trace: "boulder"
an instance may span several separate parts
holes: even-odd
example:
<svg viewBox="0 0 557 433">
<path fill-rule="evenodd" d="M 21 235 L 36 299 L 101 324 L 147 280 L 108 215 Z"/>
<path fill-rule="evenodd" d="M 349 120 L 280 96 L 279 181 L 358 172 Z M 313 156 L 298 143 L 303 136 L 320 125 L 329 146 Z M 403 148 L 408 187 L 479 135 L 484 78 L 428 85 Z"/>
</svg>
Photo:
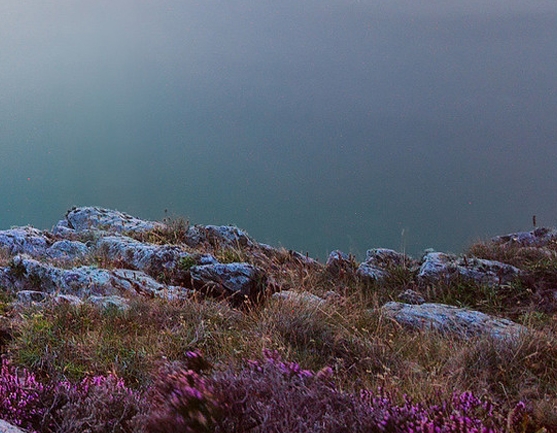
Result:
<svg viewBox="0 0 557 433">
<path fill-rule="evenodd" d="M 249 237 L 247 233 L 237 227 L 230 225 L 194 225 L 189 228 L 187 232 L 185 241 L 188 246 L 193 247 L 197 247 L 204 244 L 210 244 L 214 249 L 239 248 L 249 248 L 254 247 L 258 244 Z"/>
<path fill-rule="evenodd" d="M 101 238 L 97 241 L 96 248 L 97 253 L 104 259 L 106 259 L 118 267 L 140 270 L 154 277 L 157 277 L 166 272 L 175 272 L 181 259 L 192 256 L 179 247 L 170 245 L 157 245 L 145 243 L 136 240 L 125 236 L 107 236 Z"/>
<path fill-rule="evenodd" d="M 157 228 L 161 229 L 165 227 L 164 223 L 142 220 L 122 212 L 96 207 L 74 207 L 66 213 L 65 218 L 57 223 L 53 229 L 53 233 L 65 237 L 73 232 L 96 231 L 103 231 L 112 233 L 146 232 Z"/>
<path fill-rule="evenodd" d="M 372 282 L 376 281 L 380 281 L 388 277 L 389 275 L 388 271 L 384 270 L 372 265 L 365 263 L 361 263 L 357 270 L 357 275 L 364 280 Z"/>
<path fill-rule="evenodd" d="M 52 259 L 65 260 L 71 261 L 72 260 L 77 260 L 85 258 L 89 253 L 89 249 L 86 244 L 78 241 L 65 240 L 61 240 L 53 243 L 45 252 L 48 257 Z"/>
<path fill-rule="evenodd" d="M 466 338 L 475 336 L 488 335 L 493 338 L 505 340 L 515 338 L 527 332 L 528 328 L 507 319 L 498 318 L 476 311 L 443 304 L 431 303 L 426 303 L 419 305 L 414 305 L 396 302 L 389 302 L 382 307 L 382 313 L 386 316 L 409 328 L 425 330 L 434 330 Z"/>
<path fill-rule="evenodd" d="M 531 231 L 513 233 L 492 238 L 491 241 L 496 244 L 503 245 L 515 245 L 523 247 L 544 247 L 551 243 L 557 241 L 557 229 L 541 227 Z"/>
<path fill-rule="evenodd" d="M 11 255 L 20 254 L 25 254 L 36 257 L 44 255 L 51 244 L 49 237 L 45 232 L 29 226 L 18 227 L 7 230 L 0 230 L 0 248 L 7 250 Z"/>
<path fill-rule="evenodd" d="M 9 273 L 12 288 L 18 292 L 28 290 L 47 293 L 53 295 L 61 294 L 76 296 L 83 299 L 93 296 L 110 296 L 126 294 L 130 296 L 142 295 L 151 297 L 174 298 L 188 296 L 190 292 L 186 288 L 163 285 L 141 271 L 125 269 L 115 269 L 111 270 L 101 269 L 91 266 L 82 266 L 69 269 L 60 268 L 38 261 L 27 256 L 19 255 L 14 258 Z"/>
<path fill-rule="evenodd" d="M 448 282 L 455 278 L 461 278 L 466 281 L 493 286 L 506 284 L 523 275 L 523 271 L 511 265 L 496 261 L 471 257 L 457 257 L 453 255 L 440 252 L 427 252 L 418 273 L 418 279 L 425 283 Z"/>
<path fill-rule="evenodd" d="M 407 255 L 403 254 L 391 249 L 381 248 L 374 248 L 376 249 L 371 249 L 366 252 L 366 258 L 365 262 L 369 265 L 374 266 L 381 269 L 387 269 L 391 267 L 400 266 L 405 266 L 412 261 Z"/>
<path fill-rule="evenodd" d="M 198 265 L 190 268 L 190 273 L 193 287 L 198 290 L 209 293 L 215 296 L 223 296 L 241 303 L 244 299 L 257 300 L 262 296 L 266 288 L 266 276 L 262 270 L 254 266 L 247 263 L 239 263 L 219 264 Z"/>
<path fill-rule="evenodd" d="M 336 276 L 340 276 L 344 274 L 352 274 L 356 269 L 356 263 L 354 257 L 339 250 L 335 250 L 330 253 L 328 257 L 325 265 L 326 269 L 331 275 Z"/>
<path fill-rule="evenodd" d="M 379 281 L 389 277 L 391 269 L 396 267 L 409 266 L 414 267 L 415 263 L 411 258 L 404 254 L 391 249 L 381 248 L 374 249 L 371 249 L 366 252 L 366 260 L 360 264 L 357 271 L 357 275 L 364 280 L 372 281 Z"/>
</svg>

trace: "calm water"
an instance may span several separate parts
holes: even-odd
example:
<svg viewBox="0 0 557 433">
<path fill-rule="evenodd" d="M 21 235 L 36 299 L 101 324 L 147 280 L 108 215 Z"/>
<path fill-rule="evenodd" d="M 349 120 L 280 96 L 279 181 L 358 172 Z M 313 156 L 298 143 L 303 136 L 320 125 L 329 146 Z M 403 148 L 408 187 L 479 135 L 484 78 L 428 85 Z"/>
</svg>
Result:
<svg viewBox="0 0 557 433">
<path fill-rule="evenodd" d="M 534 213 L 540 225 L 557 225 L 557 3 L 540 1 L 528 6 L 516 1 L 429 2 L 352 0 L 222 0 L 161 0 L 60 1 L 20 0 L 0 3 L 0 228 L 28 224 L 49 229 L 72 205 L 95 205 L 114 208 L 145 218 L 161 219 L 167 214 L 184 216 L 194 223 L 237 224 L 259 241 L 303 251 L 323 259 L 336 248 L 362 256 L 369 247 L 389 247 L 417 254 L 426 247 L 457 252 L 476 239 L 530 227 Z"/>
</svg>

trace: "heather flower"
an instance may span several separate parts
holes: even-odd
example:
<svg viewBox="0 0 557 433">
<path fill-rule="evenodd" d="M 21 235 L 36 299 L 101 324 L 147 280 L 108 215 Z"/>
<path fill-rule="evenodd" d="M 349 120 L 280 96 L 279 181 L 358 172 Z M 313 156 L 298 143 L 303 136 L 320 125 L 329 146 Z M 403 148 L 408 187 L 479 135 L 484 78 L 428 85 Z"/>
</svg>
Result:
<svg viewBox="0 0 557 433">
<path fill-rule="evenodd" d="M 23 368 L 19 369 L 14 367 L 8 361 L 3 361 L 0 372 L 0 418 L 5 420 L 15 425 L 33 430 L 39 426 L 46 412 L 43 400 L 46 394 L 50 392 L 50 389 L 37 380 L 34 374 Z"/>
<path fill-rule="evenodd" d="M 180 367 L 159 372 L 159 377 L 152 390 L 153 396 L 152 402 L 153 406 L 147 422 L 147 431 L 153 433 L 169 433 L 173 432 L 190 433 L 212 432 L 215 421 L 221 409 L 213 394 L 212 388 L 206 379 L 192 369 L 185 369 Z M 206 365 L 198 352 L 192 352 L 189 356 L 190 360 L 194 360 L 197 365 Z"/>
</svg>

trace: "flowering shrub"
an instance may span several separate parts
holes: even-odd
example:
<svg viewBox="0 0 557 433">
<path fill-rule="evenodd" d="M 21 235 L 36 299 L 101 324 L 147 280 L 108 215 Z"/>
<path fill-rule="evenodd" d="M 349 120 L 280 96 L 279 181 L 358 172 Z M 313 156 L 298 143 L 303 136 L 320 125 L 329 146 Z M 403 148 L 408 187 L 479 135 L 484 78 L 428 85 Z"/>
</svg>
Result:
<svg viewBox="0 0 557 433">
<path fill-rule="evenodd" d="M 256 432 L 287 433 L 399 432 L 404 433 L 523 433 L 546 430 L 535 427 L 529 408 L 521 401 L 505 418 L 489 401 L 479 399 L 470 392 L 456 393 L 447 401 L 417 403 L 406 397 L 400 399 L 380 389 L 376 393 L 364 389 L 358 394 L 344 392 L 335 385 L 331 368 L 327 367 L 317 372 L 301 368 L 299 364 L 282 360 L 276 351 L 264 351 L 264 361 L 249 360 L 243 369 L 230 368 L 211 377 L 201 375 L 211 367 L 198 352 L 188 352 L 185 365 L 168 365 L 159 371 L 157 380 L 151 390 L 143 395 L 128 388 L 122 379 L 112 374 L 87 378 L 75 385 L 65 381 L 52 385 L 42 384 L 32 373 L 3 362 L 0 372 L 0 418 L 34 432 L 142 433 Z"/>
<path fill-rule="evenodd" d="M 19 426 L 33 430 L 40 425 L 46 413 L 46 408 L 44 404 L 45 397 L 51 390 L 36 379 L 35 375 L 24 369 L 18 369 L 11 365 L 7 361 L 3 361 L 0 370 L 0 418 L 13 424 Z"/>
<path fill-rule="evenodd" d="M 356 395 L 339 390 L 332 380 L 332 372 L 329 367 L 317 372 L 303 369 L 296 363 L 283 361 L 276 352 L 264 351 L 264 361 L 248 361 L 246 367 L 239 371 L 230 370 L 214 376 L 214 387 L 220 399 L 227 399 L 226 413 L 218 427 L 219 432 L 358 432 L 445 433 L 492 433 L 503 432 L 503 417 L 495 412 L 491 403 L 477 398 L 468 392 L 455 394 L 451 400 L 436 404 L 419 404 L 404 396 L 401 404 L 390 394 L 380 390 L 376 393 L 366 390 Z"/>
<path fill-rule="evenodd" d="M 221 409 L 213 394 L 212 389 L 207 379 L 201 376 L 200 372 L 207 369 L 209 365 L 198 352 L 187 352 L 186 368 L 178 366 L 169 366 L 161 371 L 152 391 L 152 408 L 147 421 L 146 430 L 150 433 L 171 433 L 175 432 L 190 433 L 212 432 L 215 421 Z"/>
<path fill-rule="evenodd" d="M 58 426 L 57 431 L 68 433 L 89 431 L 94 432 L 136 432 L 134 418 L 145 410 L 145 404 L 140 394 L 128 388 L 122 379 L 112 374 L 107 376 L 98 376 L 86 378 L 78 384 L 72 384 L 68 382 L 61 382 L 56 389 L 56 395 L 58 402 L 58 408 L 52 415 L 55 419 Z"/>
</svg>

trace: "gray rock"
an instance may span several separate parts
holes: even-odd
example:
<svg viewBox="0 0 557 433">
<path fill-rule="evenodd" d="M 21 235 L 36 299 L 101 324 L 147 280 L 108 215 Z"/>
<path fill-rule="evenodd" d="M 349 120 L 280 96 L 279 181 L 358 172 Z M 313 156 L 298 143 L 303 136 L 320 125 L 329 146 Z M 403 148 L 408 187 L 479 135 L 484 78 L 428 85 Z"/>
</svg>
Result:
<svg viewBox="0 0 557 433">
<path fill-rule="evenodd" d="M 523 271 L 513 266 L 501 262 L 471 257 L 458 257 L 449 254 L 438 252 L 429 252 L 425 256 L 418 273 L 418 279 L 427 282 L 438 282 L 443 281 L 447 283 L 454 278 L 462 278 L 467 281 L 494 286 L 506 284 L 512 281 L 523 274 Z"/>
<path fill-rule="evenodd" d="M 79 305 L 83 304 L 83 301 L 78 297 L 73 295 L 61 294 L 57 294 L 53 296 L 53 301 L 58 304 L 62 304 Z"/>
<path fill-rule="evenodd" d="M 82 299 L 92 296 L 109 296 L 126 294 L 131 297 L 139 295 L 169 299 L 184 298 L 192 292 L 179 286 L 165 286 L 141 271 L 125 269 L 106 270 L 90 266 L 82 266 L 69 269 L 63 269 L 38 261 L 27 256 L 18 255 L 14 258 L 13 265 L 10 271 L 11 287 L 19 292 L 23 290 L 32 290 L 54 295 L 62 294 L 76 296 Z"/>
<path fill-rule="evenodd" d="M 380 281 L 390 276 L 389 271 L 396 267 L 405 266 L 414 267 L 414 262 L 411 258 L 404 254 L 391 249 L 381 248 L 374 249 L 371 249 L 366 252 L 366 260 L 358 266 L 357 275 L 361 278 L 370 281 Z"/>
<path fill-rule="evenodd" d="M 372 265 L 365 263 L 361 263 L 357 270 L 357 275 L 364 280 L 371 281 L 371 282 L 378 281 L 382 280 L 388 277 L 389 275 L 388 271 L 384 270 Z"/>
<path fill-rule="evenodd" d="M 426 302 L 423 296 L 417 292 L 411 289 L 406 289 L 406 290 L 398 295 L 398 299 L 399 299 L 403 302 L 409 304 L 420 305 L 425 303 Z"/>
<path fill-rule="evenodd" d="M 112 273 L 112 285 L 122 291 L 132 295 L 142 295 L 150 297 L 157 297 L 167 299 L 184 299 L 190 295 L 193 291 L 177 286 L 168 286 L 160 283 L 141 271 L 125 269 L 115 269 L 111 271 Z"/>
<path fill-rule="evenodd" d="M 339 250 L 335 250 L 330 253 L 328 257 L 325 265 L 326 269 L 331 275 L 338 276 L 342 274 L 355 272 L 356 267 L 356 263 L 354 257 Z"/>
<path fill-rule="evenodd" d="M 15 426 L 5 421 L 1 420 L 0 421 L 0 433 L 26 433 L 22 430 Z"/>
<path fill-rule="evenodd" d="M 90 266 L 83 266 L 71 269 L 63 269 L 44 263 L 23 255 L 19 255 L 14 257 L 10 273 L 13 283 L 13 287 L 17 290 L 35 290 L 52 294 L 56 293 L 71 294 L 81 297 L 93 295 L 105 295 L 118 294 L 118 290 L 112 284 L 112 277 L 109 271 Z"/>
<path fill-rule="evenodd" d="M 177 271 L 180 259 L 192 256 L 185 252 L 178 246 L 164 245 L 156 245 L 144 243 L 124 236 L 106 236 L 98 240 L 96 247 L 97 253 L 115 264 L 119 267 L 141 270 L 150 275 L 156 277 L 166 272 L 173 272 Z"/>
<path fill-rule="evenodd" d="M 546 228 L 542 227 L 531 231 L 513 233 L 492 238 L 492 242 L 497 244 L 512 245 L 516 245 L 526 247 L 543 247 L 557 240 L 557 229 L 553 228 Z"/>
<path fill-rule="evenodd" d="M 23 290 L 18 292 L 16 298 L 17 302 L 27 304 L 35 303 L 39 303 L 44 301 L 48 298 L 48 294 L 39 291 L 27 290 Z"/>
<path fill-rule="evenodd" d="M 0 230 L 0 248 L 4 248 L 11 254 L 26 254 L 32 256 L 39 256 L 44 255 L 47 249 L 50 245 L 50 242 L 45 232 L 29 226 L 18 227 L 7 230 Z"/>
<path fill-rule="evenodd" d="M 266 276 L 262 270 L 254 266 L 247 263 L 232 263 L 228 264 L 214 264 L 194 266 L 190 269 L 191 278 L 194 288 L 218 296 L 232 297 L 236 301 L 242 301 L 245 299 L 256 300 L 263 294 L 266 284 Z"/>
<path fill-rule="evenodd" d="M 312 305 L 317 307 L 323 305 L 325 302 L 325 300 L 319 297 L 308 292 L 297 292 L 286 290 L 280 292 L 274 293 L 272 296 L 273 299 L 284 300 L 297 303 L 306 304 Z"/>
<path fill-rule="evenodd" d="M 375 249 L 371 249 L 366 252 L 366 258 L 365 263 L 374 267 L 382 269 L 387 269 L 391 267 L 400 266 L 405 266 L 411 261 L 409 257 L 404 254 L 391 249 L 381 248 L 377 248 Z"/>
<path fill-rule="evenodd" d="M 87 256 L 89 252 L 89 248 L 84 243 L 77 241 L 66 240 L 62 240 L 53 243 L 45 252 L 47 256 L 53 259 L 70 260 L 74 260 L 81 259 Z"/>
<path fill-rule="evenodd" d="M 430 329 L 463 337 L 469 337 L 483 335 L 488 335 L 496 339 L 511 339 L 528 332 L 528 328 L 506 319 L 496 318 L 480 312 L 442 304 L 426 303 L 419 305 L 413 305 L 396 302 L 389 302 L 382 307 L 383 314 L 410 328 L 426 330 Z"/>
<path fill-rule="evenodd" d="M 116 309 L 120 311 L 125 311 L 130 308 L 128 300 L 120 296 L 113 295 L 111 296 L 90 296 L 87 301 L 95 305 L 104 309 L 108 309 L 112 308 Z"/>
<path fill-rule="evenodd" d="M 210 244 L 214 249 L 229 248 L 247 248 L 254 247 L 258 244 L 250 238 L 246 232 L 232 225 L 223 225 L 219 226 L 215 225 L 194 225 L 189 228 L 186 234 L 186 244 L 192 247 L 197 247 L 203 244 Z"/>
<path fill-rule="evenodd" d="M 53 233 L 63 236 L 67 236 L 73 232 L 81 232 L 90 230 L 105 231 L 111 233 L 144 232 L 152 230 L 156 228 L 165 228 L 164 223 L 142 220 L 134 217 L 125 213 L 114 210 L 105 209 L 97 207 L 81 207 L 79 208 L 74 208 L 67 212 L 64 220 L 59 221 L 57 225 L 53 228 Z"/>
</svg>

